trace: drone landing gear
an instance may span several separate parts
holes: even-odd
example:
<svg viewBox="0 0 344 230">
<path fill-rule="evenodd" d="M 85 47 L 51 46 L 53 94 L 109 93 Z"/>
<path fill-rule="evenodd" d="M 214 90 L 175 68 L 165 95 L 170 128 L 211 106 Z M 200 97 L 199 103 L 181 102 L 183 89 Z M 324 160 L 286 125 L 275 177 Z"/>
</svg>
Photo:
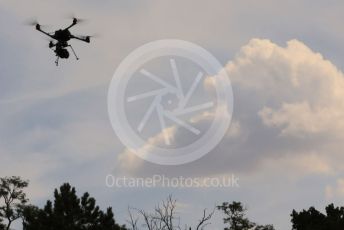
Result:
<svg viewBox="0 0 344 230">
<path fill-rule="evenodd" d="M 56 48 L 54 51 L 57 57 L 55 61 L 56 66 L 58 66 L 59 62 L 59 60 L 60 58 L 67 59 L 69 58 L 69 52 L 67 51 L 67 47 L 70 47 L 77 61 L 78 59 L 79 61 L 79 58 L 71 45 L 67 45 L 62 47 L 57 47 L 55 44 Z"/>
<path fill-rule="evenodd" d="M 71 45 L 68 46 L 71 48 L 71 49 L 77 61 L 78 59 L 79 61 L 78 55 L 77 57 L 76 53 Z"/>
</svg>

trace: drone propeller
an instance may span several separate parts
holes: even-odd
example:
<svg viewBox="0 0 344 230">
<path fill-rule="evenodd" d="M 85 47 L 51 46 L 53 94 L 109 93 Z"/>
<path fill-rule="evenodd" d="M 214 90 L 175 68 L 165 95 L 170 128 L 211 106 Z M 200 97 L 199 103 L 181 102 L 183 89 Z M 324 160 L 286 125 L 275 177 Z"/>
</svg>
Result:
<svg viewBox="0 0 344 230">
<path fill-rule="evenodd" d="M 29 19 L 25 21 L 24 24 L 30 26 L 35 26 L 37 30 L 38 29 L 41 29 L 43 26 L 43 28 L 48 26 L 39 24 L 39 22 L 35 19 Z"/>
<path fill-rule="evenodd" d="M 87 21 L 88 20 L 77 17 L 73 14 L 69 14 L 68 16 L 67 14 L 67 18 L 73 20 L 74 23 L 77 24 L 83 23 Z"/>
<path fill-rule="evenodd" d="M 80 40 L 85 42 L 90 43 L 91 39 L 91 36 L 74 36 L 75 39 Z"/>
<path fill-rule="evenodd" d="M 73 21 L 76 21 L 76 23 L 84 23 L 88 20 L 84 19 L 78 18 L 73 18 Z"/>
<path fill-rule="evenodd" d="M 80 35 L 76 35 L 76 37 L 80 38 L 87 41 L 88 42 L 90 42 L 91 37 L 92 39 L 95 38 L 99 38 L 100 37 L 99 34 L 94 34 L 92 35 L 86 35 L 88 36 Z"/>
<path fill-rule="evenodd" d="M 102 36 L 98 34 L 92 34 L 94 35 L 89 35 L 89 37 L 94 38 L 100 38 Z"/>
<path fill-rule="evenodd" d="M 37 20 L 35 19 L 28 19 L 30 20 L 26 20 L 24 23 L 27 25 L 32 26 L 37 26 L 35 25 L 39 24 Z"/>
</svg>

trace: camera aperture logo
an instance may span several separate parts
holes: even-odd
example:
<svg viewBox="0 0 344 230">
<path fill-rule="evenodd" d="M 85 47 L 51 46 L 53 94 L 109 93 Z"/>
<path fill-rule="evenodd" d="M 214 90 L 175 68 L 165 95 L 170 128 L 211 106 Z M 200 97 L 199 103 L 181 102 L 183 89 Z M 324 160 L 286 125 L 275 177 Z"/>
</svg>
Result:
<svg viewBox="0 0 344 230">
<path fill-rule="evenodd" d="M 175 165 L 188 163 L 200 158 L 209 152 L 218 144 L 225 134 L 230 124 L 233 108 L 233 94 L 229 78 L 216 58 L 203 48 L 192 43 L 180 40 L 158 40 L 139 47 L 126 57 L 117 69 L 111 82 L 108 95 L 108 108 L 111 124 L 117 135 L 126 147 L 140 157 L 151 162 L 164 165 Z"/>
</svg>

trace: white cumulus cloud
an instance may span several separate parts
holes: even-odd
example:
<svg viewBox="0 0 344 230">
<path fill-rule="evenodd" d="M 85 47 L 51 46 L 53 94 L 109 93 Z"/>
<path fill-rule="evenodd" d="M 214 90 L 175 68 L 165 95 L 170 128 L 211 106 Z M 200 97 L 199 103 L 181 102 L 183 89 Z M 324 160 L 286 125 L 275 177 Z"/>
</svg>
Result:
<svg viewBox="0 0 344 230">
<path fill-rule="evenodd" d="M 268 40 L 256 39 L 252 39 L 247 45 L 243 47 L 235 60 L 229 63 L 226 67 L 234 84 L 239 86 L 243 90 L 250 91 L 261 100 L 266 103 L 258 113 L 263 122 L 266 126 L 279 128 L 284 135 L 294 135 L 298 136 L 328 132 L 336 132 L 338 134 L 344 130 L 344 75 L 331 62 L 327 60 L 320 54 L 313 51 L 300 41 L 294 40 L 289 41 L 286 47 L 282 47 Z"/>
<path fill-rule="evenodd" d="M 249 173 L 259 168 L 264 168 L 264 172 L 273 171 L 277 173 L 283 173 L 278 165 L 294 169 L 292 177 L 296 179 L 298 175 L 317 174 L 333 175 L 342 168 L 337 163 L 342 157 L 336 140 L 342 140 L 344 127 L 344 75 L 332 63 L 300 41 L 292 40 L 284 47 L 265 39 L 252 39 L 249 43 L 241 48 L 235 58 L 223 67 L 228 73 L 234 89 L 234 110 L 233 121 L 227 134 L 219 146 L 192 166 L 180 167 L 179 173 L 194 173 L 203 175 L 228 173 L 234 170 Z M 151 164 L 146 164 L 136 157 L 131 156 L 126 149 L 120 156 L 119 162 L 129 162 L 124 159 L 130 159 L 131 164 L 125 164 L 126 170 L 149 173 L 159 172 L 160 168 Z M 210 77 L 204 81 L 205 88 L 211 90 L 216 82 Z M 177 141 L 181 139 L 179 132 L 173 132 L 173 140 Z M 211 119 L 201 119 L 207 123 L 211 122 Z M 129 165 L 136 166 L 134 171 Z M 170 171 L 164 169 L 164 173 Z"/>
</svg>

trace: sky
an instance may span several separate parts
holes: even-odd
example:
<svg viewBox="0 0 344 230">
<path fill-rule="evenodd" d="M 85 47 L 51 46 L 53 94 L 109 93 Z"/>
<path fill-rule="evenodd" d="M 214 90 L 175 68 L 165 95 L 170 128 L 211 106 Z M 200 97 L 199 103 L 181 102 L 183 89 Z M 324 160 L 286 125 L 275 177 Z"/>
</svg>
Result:
<svg viewBox="0 0 344 230">
<path fill-rule="evenodd" d="M 126 223 L 128 205 L 149 210 L 171 193 L 180 203 L 180 214 L 187 223 L 196 223 L 204 207 L 209 209 L 224 201 L 241 201 L 247 205 L 249 219 L 262 224 L 273 224 L 278 229 L 284 230 L 291 229 L 290 214 L 293 209 L 300 210 L 313 206 L 321 210 L 331 202 L 342 206 L 344 195 L 344 157 L 342 153 L 344 136 L 344 81 L 342 57 L 344 53 L 344 31 L 342 27 L 344 2 L 340 1 L 296 0 L 284 1 L 280 0 L 242 1 L 223 0 L 207 1 L 199 0 L 177 1 L 119 0 L 113 1 L 69 0 L 53 1 L 33 0 L 0 0 L 0 24 L 2 29 L 0 40 L 0 176 L 18 175 L 31 181 L 27 191 L 32 203 L 42 206 L 51 197 L 54 188 L 65 182 L 70 182 L 79 192 L 88 191 L 96 198 L 101 207 L 113 206 L 117 222 Z M 112 128 L 108 115 L 107 100 L 108 90 L 113 74 L 125 57 L 138 47 L 158 39 L 180 39 L 200 45 L 217 58 L 231 81 L 234 98 L 234 107 L 231 125 L 221 142 L 207 155 L 193 162 L 176 166 L 164 166 L 142 160 L 123 145 Z M 240 188 L 107 188 L 104 179 L 109 174 L 137 177 L 161 174 L 169 176 L 200 177 L 212 177 L 234 174 L 240 178 Z M 59 67 L 54 65 L 55 58 L 45 37 L 24 23 L 35 17 L 49 32 L 71 23 L 67 16 L 72 14 L 88 20 L 71 31 L 77 34 L 96 34 L 90 45 L 73 41 L 73 46 L 80 57 L 78 62 L 71 57 L 68 61 L 62 60 Z M 212 222 L 212 229 L 224 229 L 219 212 Z M 182 132 L 172 132 L 173 138 L 176 142 L 187 139 Z M 204 80 L 204 88 L 211 88 L 211 81 Z M 132 114 L 137 114 L 143 106 L 136 106 Z M 162 144 L 161 139 L 155 138 L 156 145 Z M 203 119 L 201 126 L 210 120 Z"/>
</svg>

